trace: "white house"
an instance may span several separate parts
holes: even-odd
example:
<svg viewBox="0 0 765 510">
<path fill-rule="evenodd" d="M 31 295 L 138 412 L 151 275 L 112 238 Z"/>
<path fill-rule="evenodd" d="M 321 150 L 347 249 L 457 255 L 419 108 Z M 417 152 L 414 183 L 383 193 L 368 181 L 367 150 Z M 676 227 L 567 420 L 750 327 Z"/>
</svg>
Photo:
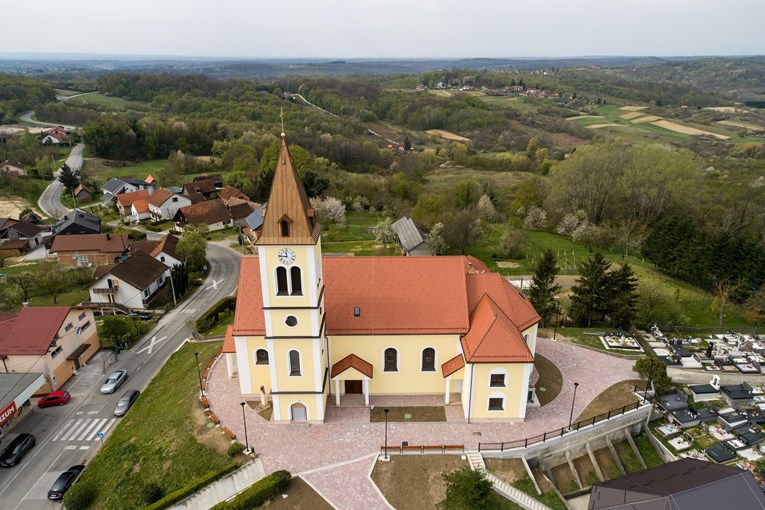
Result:
<svg viewBox="0 0 765 510">
<path fill-rule="evenodd" d="M 162 263 L 171 268 L 177 265 L 183 265 L 182 257 L 177 254 L 177 247 L 179 239 L 172 234 L 168 234 L 160 240 L 148 240 L 133 242 L 130 249 L 134 252 L 139 251 L 143 251 Z"/>
<path fill-rule="evenodd" d="M 102 304 L 108 306 L 115 304 L 121 305 L 130 309 L 142 309 L 149 308 L 151 302 L 161 288 L 166 284 L 170 274 L 170 268 L 143 251 L 137 251 L 104 273 L 98 276 L 95 282 L 89 287 L 90 301 L 95 304 Z"/>
<path fill-rule="evenodd" d="M 147 201 L 150 215 L 153 221 L 167 220 L 172 219 L 180 208 L 191 205 L 191 200 L 184 196 L 178 194 L 166 188 L 159 188 Z"/>
<path fill-rule="evenodd" d="M 205 225 L 210 232 L 224 229 L 233 225 L 233 221 L 229 210 L 221 199 L 215 198 L 180 208 L 174 218 L 176 223 L 175 228 L 176 231 L 183 231 L 184 227 L 189 224 L 198 226 Z"/>
<path fill-rule="evenodd" d="M 130 211 L 130 221 L 138 223 L 139 222 L 150 219 L 151 215 L 148 203 L 146 199 L 140 199 L 132 203 Z"/>
</svg>

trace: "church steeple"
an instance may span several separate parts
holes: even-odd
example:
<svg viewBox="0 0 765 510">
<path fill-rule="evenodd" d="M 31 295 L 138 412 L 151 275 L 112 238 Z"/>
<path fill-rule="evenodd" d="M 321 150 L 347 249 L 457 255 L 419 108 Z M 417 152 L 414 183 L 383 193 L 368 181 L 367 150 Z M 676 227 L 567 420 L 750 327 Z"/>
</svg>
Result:
<svg viewBox="0 0 765 510">
<path fill-rule="evenodd" d="M 288 149 L 286 142 L 286 136 L 282 132 L 282 141 L 262 229 L 262 233 L 256 244 L 261 245 L 315 245 L 319 238 L 321 227 L 317 220 Z"/>
</svg>

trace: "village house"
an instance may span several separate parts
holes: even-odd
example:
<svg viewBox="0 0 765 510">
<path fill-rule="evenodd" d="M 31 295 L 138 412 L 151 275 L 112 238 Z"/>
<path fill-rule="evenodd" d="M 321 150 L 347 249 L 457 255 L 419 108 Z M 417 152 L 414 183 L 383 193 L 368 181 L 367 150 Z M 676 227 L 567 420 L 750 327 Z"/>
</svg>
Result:
<svg viewBox="0 0 765 510">
<path fill-rule="evenodd" d="M 247 225 L 246 218 L 260 205 L 255 203 L 237 198 L 238 197 L 231 197 L 226 203 L 231 218 L 234 226 L 241 227 L 246 227 Z"/>
<path fill-rule="evenodd" d="M 36 225 L 42 221 L 42 218 L 37 214 L 32 211 L 30 211 L 20 216 L 19 220 L 34 224 Z"/>
<path fill-rule="evenodd" d="M 267 203 L 264 204 L 254 209 L 251 214 L 246 217 L 245 220 L 246 225 L 242 227 L 242 232 L 252 247 L 255 248 L 255 244 L 260 235 L 264 219 L 265 212 L 267 207 Z"/>
<path fill-rule="evenodd" d="M 135 179 L 121 178 L 111 178 L 102 188 L 103 195 L 101 199 L 104 202 L 115 202 L 117 196 L 123 193 L 127 193 L 142 190 L 148 190 L 150 194 L 153 192 L 153 187 L 149 184 L 147 182 Z"/>
<path fill-rule="evenodd" d="M 441 395 L 445 403 L 458 399 L 467 421 L 522 421 L 533 395 L 529 384 L 533 366 L 539 316 L 530 303 L 500 275 L 490 272 L 482 262 L 471 257 L 322 257 L 320 227 L 283 138 L 261 234 L 257 241 L 258 256 L 242 258 L 232 337 L 242 399 L 260 398 L 261 388 L 271 398 L 275 423 L 305 422 L 322 423 L 329 400 L 339 407 L 344 401 L 373 406 L 378 395 Z"/>
<path fill-rule="evenodd" d="M 431 255 L 430 250 L 425 242 L 426 232 L 420 227 L 410 218 L 404 216 L 392 224 L 392 228 L 396 235 L 405 255 L 411 256 L 422 255 Z"/>
<path fill-rule="evenodd" d="M 25 166 L 22 162 L 13 162 L 8 160 L 4 160 L 0 165 L 0 173 L 10 175 L 21 176 L 26 175 Z"/>
<path fill-rule="evenodd" d="M 191 205 L 192 201 L 187 197 L 182 196 L 175 192 L 167 188 L 160 188 L 151 196 L 147 200 L 150 216 L 153 221 L 159 221 L 172 219 L 181 207 Z"/>
<path fill-rule="evenodd" d="M 135 221 L 132 217 L 132 206 L 135 201 L 147 199 L 150 195 L 149 191 L 146 189 L 141 189 L 135 191 L 122 193 L 116 196 L 117 209 L 122 217 L 127 217 L 131 221 Z"/>
<path fill-rule="evenodd" d="M 25 250 L 33 250 L 43 242 L 43 239 L 47 233 L 44 229 L 34 224 L 23 221 L 18 221 L 4 229 L 0 235 L 0 239 L 6 239 L 14 241 L 26 241 L 26 246 Z"/>
<path fill-rule="evenodd" d="M 201 175 L 194 178 L 192 182 L 197 182 L 201 181 L 208 180 L 212 181 L 216 189 L 222 189 L 224 186 L 224 182 L 223 177 L 219 174 L 211 174 L 207 175 Z"/>
<path fill-rule="evenodd" d="M 130 310 L 150 308 L 151 303 L 158 293 L 165 285 L 170 275 L 170 268 L 143 251 L 137 251 L 111 268 L 95 273 L 96 279 L 89 287 L 90 300 L 89 305 L 101 305 L 105 308 L 115 307 L 124 310 Z"/>
<path fill-rule="evenodd" d="M 106 233 L 102 234 L 62 235 L 55 236 L 50 251 L 57 259 L 61 267 L 68 268 L 88 267 L 112 264 L 128 254 L 130 246 L 130 241 L 127 234 L 115 234 Z"/>
<path fill-rule="evenodd" d="M 221 230 L 232 225 L 232 220 L 228 209 L 221 199 L 214 199 L 205 201 L 180 208 L 174 218 L 176 231 L 182 232 L 186 225 L 206 226 L 209 231 L 214 231 Z"/>
<path fill-rule="evenodd" d="M 99 217 L 85 212 L 76 208 L 58 221 L 54 226 L 52 231 L 53 235 L 58 236 L 80 234 L 95 234 L 100 233 L 101 225 L 101 221 Z"/>
<path fill-rule="evenodd" d="M 148 240 L 133 242 L 131 245 L 131 252 L 143 251 L 171 268 L 177 265 L 183 265 L 182 257 L 177 253 L 177 249 L 179 238 L 171 234 L 167 234 L 160 240 Z"/>
<path fill-rule="evenodd" d="M 75 200 L 81 203 L 90 203 L 93 199 L 93 194 L 91 190 L 82 183 L 77 186 L 74 192 Z"/>
<path fill-rule="evenodd" d="M 193 183 L 188 183 L 183 186 L 184 191 L 183 194 L 187 196 L 199 193 L 203 196 L 205 200 L 214 200 L 217 196 L 217 190 L 212 180 L 207 179 L 191 182 Z"/>
<path fill-rule="evenodd" d="M 129 217 L 131 221 L 138 223 L 151 218 L 151 215 L 147 199 L 140 199 L 133 202 L 130 213 Z"/>
<path fill-rule="evenodd" d="M 0 371 L 8 373 L 17 373 L 38 372 L 44 374 L 45 382 L 35 393 L 42 394 L 61 388 L 100 348 L 93 312 L 87 309 L 78 307 L 25 307 L 18 313 L 3 313 L 0 317 Z"/>
<path fill-rule="evenodd" d="M 59 144 L 63 143 L 66 139 L 66 134 L 62 134 L 59 132 L 52 130 L 43 135 L 41 142 L 44 145 L 55 144 Z"/>
<path fill-rule="evenodd" d="M 228 205 L 228 201 L 232 198 L 236 198 L 243 201 L 250 201 L 250 197 L 236 187 L 230 186 L 225 186 L 218 196 Z"/>
</svg>

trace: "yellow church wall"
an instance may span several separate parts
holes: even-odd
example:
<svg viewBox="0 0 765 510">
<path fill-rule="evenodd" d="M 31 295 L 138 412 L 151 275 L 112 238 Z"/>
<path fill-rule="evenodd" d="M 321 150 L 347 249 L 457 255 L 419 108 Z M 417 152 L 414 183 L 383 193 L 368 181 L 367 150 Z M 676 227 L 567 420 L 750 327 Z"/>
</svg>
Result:
<svg viewBox="0 0 765 510">
<path fill-rule="evenodd" d="M 307 421 L 312 422 L 323 421 L 323 415 L 319 416 L 317 405 L 317 400 L 316 395 L 310 394 L 294 394 L 290 395 L 275 395 L 272 397 L 276 404 L 272 404 L 275 411 L 278 407 L 278 414 L 274 413 L 274 421 L 281 421 L 287 423 L 291 422 L 291 408 L 294 403 L 300 403 L 306 406 L 307 412 Z"/>
<path fill-rule="evenodd" d="M 320 332 L 319 329 L 321 325 L 321 317 L 318 310 L 314 309 L 298 309 L 296 310 L 271 310 L 268 312 L 271 316 L 272 322 L 273 335 L 277 337 L 286 336 L 318 336 Z M 296 326 L 291 327 L 286 324 L 286 318 L 293 315 L 298 321 Z"/>
<path fill-rule="evenodd" d="M 246 355 L 251 385 L 251 394 L 255 395 L 260 393 L 260 387 L 264 386 L 267 394 L 271 392 L 270 372 L 269 372 L 271 360 L 269 355 L 269 365 L 260 365 L 256 364 L 256 350 L 261 349 L 268 350 L 267 342 L 263 336 L 251 336 L 246 338 L 247 351 Z M 240 370 L 240 377 L 244 377 Z"/>
<path fill-rule="evenodd" d="M 296 259 L 294 263 L 288 266 L 281 263 L 278 258 L 278 252 L 286 246 L 259 246 L 259 256 L 265 258 L 267 270 L 265 272 L 269 293 L 271 297 L 270 307 L 302 307 L 311 306 L 310 299 L 308 275 L 309 273 L 309 264 L 313 263 L 312 256 L 309 256 L 312 247 L 304 246 L 288 246 L 296 253 Z M 289 273 L 290 268 L 297 266 L 301 269 L 302 296 L 277 296 L 276 275 L 276 268 L 280 266 L 286 267 Z"/>
<path fill-rule="evenodd" d="M 316 365 L 323 366 L 320 359 L 317 364 L 314 355 L 314 339 L 277 339 L 272 341 L 274 354 L 273 358 L 270 362 L 275 363 L 277 384 L 274 390 L 278 392 L 289 391 L 320 391 L 320 386 L 316 388 Z M 288 352 L 296 349 L 300 354 L 300 362 L 301 376 L 289 376 L 290 369 Z"/>
<path fill-rule="evenodd" d="M 472 410 L 470 414 L 470 420 L 516 419 L 520 420 L 524 417 L 519 414 L 521 399 L 527 399 L 524 382 L 526 374 L 526 363 L 500 364 L 481 363 L 472 365 L 473 369 L 472 378 Z M 500 373 L 506 374 L 504 387 L 490 387 L 490 375 L 496 369 Z M 488 409 L 489 400 L 491 396 L 504 398 L 504 407 L 502 411 Z M 463 386 L 469 393 L 471 381 L 467 378 Z M 471 398 L 466 393 L 463 398 Z"/>
<path fill-rule="evenodd" d="M 458 354 L 458 335 L 378 335 L 376 336 L 334 336 L 330 338 L 332 365 L 350 354 L 355 354 L 373 365 L 373 376 L 369 384 L 370 394 L 443 394 L 446 388 L 440 365 Z M 391 347 L 398 350 L 398 372 L 384 372 L 384 350 Z M 421 372 L 422 350 L 430 346 L 436 350 L 435 371 Z"/>
</svg>

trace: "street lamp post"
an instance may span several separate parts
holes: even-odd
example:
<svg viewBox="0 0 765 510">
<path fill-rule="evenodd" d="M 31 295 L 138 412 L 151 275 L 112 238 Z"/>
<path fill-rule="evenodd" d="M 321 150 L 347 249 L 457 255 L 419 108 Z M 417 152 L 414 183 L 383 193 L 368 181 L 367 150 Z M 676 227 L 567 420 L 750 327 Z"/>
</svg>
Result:
<svg viewBox="0 0 765 510">
<path fill-rule="evenodd" d="M 198 357 L 199 353 L 195 351 L 194 355 L 195 355 L 197 371 L 198 373 L 199 386 L 200 394 L 200 398 L 204 396 L 204 391 L 202 386 L 202 382 L 201 373 L 199 367 L 199 362 Z"/>
<path fill-rule="evenodd" d="M 244 429 L 245 443 L 245 448 L 244 452 L 249 454 L 249 446 L 247 433 L 247 429 L 245 411 L 245 407 L 246 403 L 245 402 L 241 402 L 240 404 L 242 408 L 242 413 Z"/>
<path fill-rule="evenodd" d="M 579 384 L 580 383 L 576 382 L 574 384 L 574 392 L 572 402 L 571 412 L 570 413 L 569 428 L 570 430 L 572 424 L 573 416 L 575 402 L 577 389 Z"/>
<path fill-rule="evenodd" d="M 384 451 L 385 455 L 384 457 L 387 462 L 388 458 L 387 444 L 388 430 L 388 417 L 389 409 L 385 408 L 384 410 L 385 420 L 385 428 Z"/>
</svg>

